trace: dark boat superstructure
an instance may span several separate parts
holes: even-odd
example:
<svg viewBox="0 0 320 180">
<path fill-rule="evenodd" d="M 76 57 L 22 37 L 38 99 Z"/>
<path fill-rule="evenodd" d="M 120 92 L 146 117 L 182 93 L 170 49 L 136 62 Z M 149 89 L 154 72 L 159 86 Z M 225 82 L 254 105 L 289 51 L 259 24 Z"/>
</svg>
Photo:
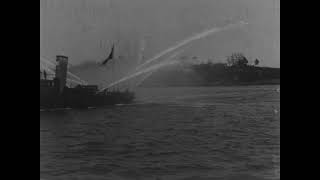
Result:
<svg viewBox="0 0 320 180">
<path fill-rule="evenodd" d="M 57 63 L 55 75 L 52 80 L 48 80 L 46 73 L 40 73 L 40 109 L 57 108 L 82 108 L 104 106 L 108 105 L 125 104 L 131 103 L 134 99 L 134 93 L 127 91 L 107 91 L 100 92 L 97 85 L 78 85 L 73 88 L 67 87 L 68 61 L 68 57 L 64 56 L 57 56 Z"/>
</svg>

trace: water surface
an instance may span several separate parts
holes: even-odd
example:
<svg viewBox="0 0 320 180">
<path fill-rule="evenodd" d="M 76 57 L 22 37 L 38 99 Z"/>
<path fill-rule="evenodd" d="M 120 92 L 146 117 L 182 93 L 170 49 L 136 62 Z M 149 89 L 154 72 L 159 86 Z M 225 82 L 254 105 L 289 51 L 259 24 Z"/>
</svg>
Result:
<svg viewBox="0 0 320 180">
<path fill-rule="evenodd" d="M 85 110 L 63 110 L 51 112 L 40 112 L 40 178 L 45 179 L 135 179 L 171 179 L 176 180 L 203 179 L 280 179 L 280 86 L 250 86 L 246 87 L 215 87 L 138 89 L 137 94 L 137 102 L 131 105 Z"/>
</svg>

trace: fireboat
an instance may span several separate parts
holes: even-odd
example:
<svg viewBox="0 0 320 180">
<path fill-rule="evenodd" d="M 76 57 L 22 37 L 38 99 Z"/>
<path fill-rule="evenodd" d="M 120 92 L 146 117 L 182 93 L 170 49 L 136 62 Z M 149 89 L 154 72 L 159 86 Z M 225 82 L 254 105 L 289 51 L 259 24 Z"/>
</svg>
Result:
<svg viewBox="0 0 320 180">
<path fill-rule="evenodd" d="M 68 57 L 64 56 L 56 56 L 56 63 L 55 72 L 51 79 L 50 79 L 45 71 L 40 71 L 40 109 L 46 109 L 69 108 L 87 108 L 92 107 L 111 106 L 119 104 L 129 104 L 133 102 L 135 98 L 134 93 L 127 90 L 123 91 L 117 90 L 99 90 L 98 85 L 88 85 L 80 84 L 74 87 L 68 87 L 67 83 L 68 69 Z"/>
</svg>

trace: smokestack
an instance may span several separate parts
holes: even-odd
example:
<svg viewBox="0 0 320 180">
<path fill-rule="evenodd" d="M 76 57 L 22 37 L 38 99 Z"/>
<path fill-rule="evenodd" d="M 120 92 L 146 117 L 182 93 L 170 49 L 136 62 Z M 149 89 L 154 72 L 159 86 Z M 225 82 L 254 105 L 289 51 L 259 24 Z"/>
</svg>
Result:
<svg viewBox="0 0 320 180">
<path fill-rule="evenodd" d="M 63 93 L 64 89 L 66 86 L 67 79 L 68 67 L 68 57 L 64 56 L 57 56 L 56 59 L 57 63 L 56 70 L 56 79 L 58 80 L 59 84 L 59 92 L 62 93 Z"/>
</svg>

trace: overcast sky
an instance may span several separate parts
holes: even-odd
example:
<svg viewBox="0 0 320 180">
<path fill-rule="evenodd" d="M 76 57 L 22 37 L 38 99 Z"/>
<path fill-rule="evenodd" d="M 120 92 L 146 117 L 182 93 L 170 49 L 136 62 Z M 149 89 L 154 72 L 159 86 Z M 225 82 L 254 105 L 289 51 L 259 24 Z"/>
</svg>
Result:
<svg viewBox="0 0 320 180">
<path fill-rule="evenodd" d="M 249 24 L 246 28 L 238 28 L 215 34 L 207 38 L 191 44 L 186 51 L 185 55 L 196 56 L 222 61 L 233 52 L 244 52 L 250 59 L 259 58 L 264 66 L 280 67 L 280 0 L 40 0 L 40 56 L 54 59 L 55 55 L 62 54 L 69 56 L 72 64 L 88 61 L 98 61 L 106 56 L 112 43 L 116 43 L 118 54 L 132 59 L 136 59 L 142 39 L 146 40 L 145 55 L 150 57 L 181 40 L 185 39 L 208 28 L 225 25 L 227 22 L 245 18 Z"/>
</svg>

